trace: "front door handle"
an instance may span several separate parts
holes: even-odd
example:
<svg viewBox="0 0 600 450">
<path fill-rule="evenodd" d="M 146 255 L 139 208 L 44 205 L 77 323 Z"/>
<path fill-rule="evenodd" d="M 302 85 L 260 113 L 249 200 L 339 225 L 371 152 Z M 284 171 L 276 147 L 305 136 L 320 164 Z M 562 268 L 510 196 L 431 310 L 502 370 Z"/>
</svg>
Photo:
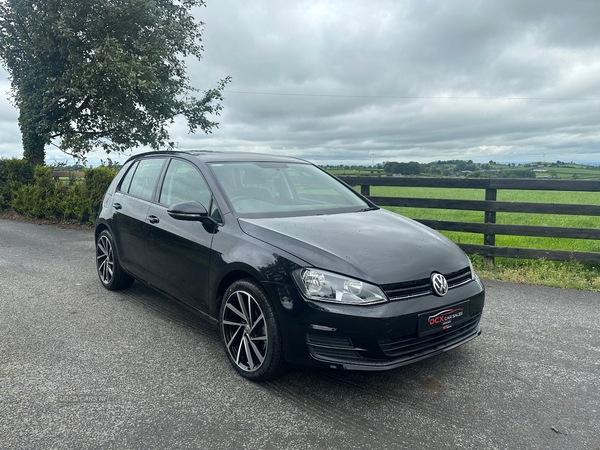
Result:
<svg viewBox="0 0 600 450">
<path fill-rule="evenodd" d="M 113 207 L 118 210 L 122 208 L 122 205 L 119 203 L 113 203 Z"/>
<path fill-rule="evenodd" d="M 159 218 L 153 215 L 149 215 L 147 218 L 148 221 L 153 224 L 159 223 Z"/>
</svg>

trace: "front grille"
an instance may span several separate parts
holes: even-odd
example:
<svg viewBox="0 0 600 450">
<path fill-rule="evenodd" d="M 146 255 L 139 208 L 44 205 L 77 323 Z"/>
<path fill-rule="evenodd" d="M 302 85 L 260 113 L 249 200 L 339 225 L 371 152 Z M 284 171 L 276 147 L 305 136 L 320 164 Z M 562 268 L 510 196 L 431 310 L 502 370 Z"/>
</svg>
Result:
<svg viewBox="0 0 600 450">
<path fill-rule="evenodd" d="M 423 279 L 406 282 L 389 284 L 382 286 L 384 293 L 386 294 L 390 301 L 403 300 L 415 297 L 432 294 L 432 289 L 430 277 Z M 471 272 L 470 267 L 467 266 L 466 268 L 444 275 L 447 280 L 449 289 L 452 289 L 471 281 Z"/>
<path fill-rule="evenodd" d="M 407 359 L 415 358 L 433 352 L 460 342 L 466 339 L 471 335 L 477 332 L 481 313 L 477 313 L 461 324 L 454 326 L 449 330 L 422 337 L 415 337 L 391 339 L 383 339 L 378 341 L 381 350 L 389 357 Z"/>
<path fill-rule="evenodd" d="M 472 280 L 472 275 L 470 267 L 467 267 L 463 269 L 455 272 L 453 272 L 445 275 L 449 286 L 449 288 L 454 288 L 466 283 Z"/>
</svg>

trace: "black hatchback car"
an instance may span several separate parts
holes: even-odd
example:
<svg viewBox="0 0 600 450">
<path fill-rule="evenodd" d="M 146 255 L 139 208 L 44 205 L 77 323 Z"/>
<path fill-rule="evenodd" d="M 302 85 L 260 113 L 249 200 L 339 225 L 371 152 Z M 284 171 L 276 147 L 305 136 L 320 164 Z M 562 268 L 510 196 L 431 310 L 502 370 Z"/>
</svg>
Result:
<svg viewBox="0 0 600 450">
<path fill-rule="evenodd" d="M 485 291 L 467 256 L 451 241 L 419 223 L 380 208 L 331 175 L 308 162 L 292 158 L 246 153 L 192 152 L 154 152 L 134 156 L 126 162 L 106 192 L 95 230 L 97 268 L 100 281 L 109 291 L 128 287 L 137 279 L 176 300 L 219 327 L 226 354 L 236 371 L 249 380 L 263 381 L 280 373 L 286 362 L 325 367 L 359 370 L 385 370 L 415 362 L 463 344 L 481 334 L 479 323 L 484 303 Z"/>
</svg>

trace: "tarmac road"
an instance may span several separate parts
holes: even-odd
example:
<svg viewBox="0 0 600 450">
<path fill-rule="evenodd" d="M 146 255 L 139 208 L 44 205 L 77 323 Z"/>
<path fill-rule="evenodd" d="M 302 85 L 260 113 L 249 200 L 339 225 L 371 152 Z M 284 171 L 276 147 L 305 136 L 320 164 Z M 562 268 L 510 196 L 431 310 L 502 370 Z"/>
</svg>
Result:
<svg viewBox="0 0 600 450">
<path fill-rule="evenodd" d="M 93 232 L 0 219 L 0 448 L 15 449 L 50 448 L 83 448 L 346 449 L 350 448 L 381 449 L 600 449 L 600 294 L 487 281 L 487 301 L 482 320 L 483 335 L 469 344 L 425 361 L 385 373 L 361 373 L 294 369 L 280 379 L 259 385 L 243 380 L 230 368 L 215 328 L 138 282 L 129 290 L 113 293 L 102 288 L 95 274 Z"/>
</svg>

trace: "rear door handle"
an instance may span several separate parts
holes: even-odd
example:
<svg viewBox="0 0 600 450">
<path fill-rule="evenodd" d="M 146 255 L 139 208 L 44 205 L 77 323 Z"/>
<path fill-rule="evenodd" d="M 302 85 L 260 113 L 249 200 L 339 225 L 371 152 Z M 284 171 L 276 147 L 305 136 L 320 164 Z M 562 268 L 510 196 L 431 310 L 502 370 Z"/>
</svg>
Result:
<svg viewBox="0 0 600 450">
<path fill-rule="evenodd" d="M 119 203 L 113 203 L 113 207 L 118 210 L 122 208 L 122 205 Z"/>
<path fill-rule="evenodd" d="M 155 224 L 160 222 L 159 218 L 153 215 L 149 215 L 147 218 L 150 223 Z"/>
</svg>

